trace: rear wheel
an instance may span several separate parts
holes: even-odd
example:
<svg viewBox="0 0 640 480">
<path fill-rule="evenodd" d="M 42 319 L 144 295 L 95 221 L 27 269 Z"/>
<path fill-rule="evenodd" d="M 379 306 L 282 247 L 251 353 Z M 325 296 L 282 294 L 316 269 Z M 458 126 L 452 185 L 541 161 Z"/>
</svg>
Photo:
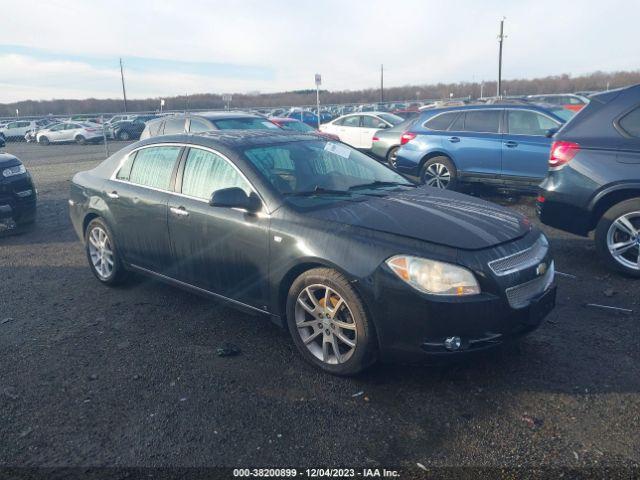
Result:
<svg viewBox="0 0 640 480">
<path fill-rule="evenodd" d="M 127 131 L 123 130 L 124 131 L 119 132 L 117 136 L 119 140 L 123 141 L 127 141 L 130 139 L 130 135 Z"/>
<path fill-rule="evenodd" d="M 453 163 L 448 157 L 442 156 L 438 156 L 428 160 L 424 165 L 421 172 L 421 180 L 425 185 L 443 189 L 451 189 L 455 186 L 457 175 L 456 169 Z"/>
<path fill-rule="evenodd" d="M 287 301 L 287 320 L 289 329 L 295 344 L 304 359 L 323 370 L 336 375 L 353 375 L 360 372 L 375 362 L 377 354 L 377 344 L 374 328 L 361 300 L 346 278 L 334 269 L 318 268 L 305 272 L 296 279 L 290 289 Z"/>
<path fill-rule="evenodd" d="M 396 169 L 398 152 L 400 147 L 397 147 L 397 146 L 390 149 L 387 155 L 387 162 L 390 167 L 394 169 Z"/>
<path fill-rule="evenodd" d="M 100 218 L 96 218 L 91 221 L 87 227 L 85 234 L 85 243 L 87 256 L 91 270 L 98 280 L 104 284 L 109 285 L 117 285 L 125 280 L 127 273 L 123 267 L 117 252 L 115 241 L 112 232 L 105 222 Z"/>
<path fill-rule="evenodd" d="M 600 255 L 608 266 L 628 275 L 640 278 L 640 199 L 630 199 L 613 206 L 605 213 L 598 223 L 595 234 L 596 246 Z"/>
</svg>

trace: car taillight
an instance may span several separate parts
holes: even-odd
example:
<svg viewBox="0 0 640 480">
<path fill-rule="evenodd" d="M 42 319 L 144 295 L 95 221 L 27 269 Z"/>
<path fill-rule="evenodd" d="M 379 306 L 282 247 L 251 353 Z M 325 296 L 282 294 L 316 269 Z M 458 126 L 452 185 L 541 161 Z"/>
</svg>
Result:
<svg viewBox="0 0 640 480">
<path fill-rule="evenodd" d="M 379 137 L 374 136 L 372 139 L 373 142 L 376 142 L 380 140 Z"/>
<path fill-rule="evenodd" d="M 401 146 L 402 145 L 404 145 L 410 141 L 416 138 L 416 133 L 406 132 L 404 133 L 403 133 L 400 139 Z"/>
<path fill-rule="evenodd" d="M 579 151 L 580 147 L 578 143 L 563 141 L 556 141 L 552 143 L 549 161 L 549 170 L 556 170 L 563 166 L 572 160 Z"/>
</svg>

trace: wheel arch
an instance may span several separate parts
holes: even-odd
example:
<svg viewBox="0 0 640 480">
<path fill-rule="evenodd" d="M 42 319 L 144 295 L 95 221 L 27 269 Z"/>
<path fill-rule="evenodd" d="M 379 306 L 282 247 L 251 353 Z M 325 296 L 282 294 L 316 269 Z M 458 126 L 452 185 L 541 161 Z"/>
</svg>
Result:
<svg viewBox="0 0 640 480">
<path fill-rule="evenodd" d="M 621 184 L 611 187 L 604 191 L 598 193 L 591 203 L 591 213 L 589 225 L 589 229 L 593 230 L 606 211 L 615 205 L 623 201 L 635 198 L 640 198 L 640 183 L 633 183 L 629 184 Z"/>
<path fill-rule="evenodd" d="M 439 156 L 443 156 L 449 159 L 452 163 L 456 169 L 456 171 L 459 171 L 458 167 L 455 161 L 451 155 L 443 151 L 439 150 L 435 150 L 428 153 L 421 158 L 419 165 L 419 171 L 421 172 L 425 164 L 431 159 Z"/>
</svg>

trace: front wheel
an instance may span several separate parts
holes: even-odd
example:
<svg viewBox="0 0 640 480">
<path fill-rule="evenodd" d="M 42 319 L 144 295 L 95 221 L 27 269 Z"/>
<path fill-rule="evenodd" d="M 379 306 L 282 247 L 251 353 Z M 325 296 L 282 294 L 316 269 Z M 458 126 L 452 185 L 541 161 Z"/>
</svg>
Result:
<svg viewBox="0 0 640 480">
<path fill-rule="evenodd" d="M 84 145 L 87 143 L 85 137 L 81 135 L 77 135 L 75 139 L 76 143 L 80 145 Z"/>
<path fill-rule="evenodd" d="M 420 177 L 422 181 L 425 185 L 443 189 L 452 189 L 455 185 L 457 177 L 457 171 L 453 163 L 448 157 L 442 156 L 438 156 L 428 160 L 423 166 Z"/>
<path fill-rule="evenodd" d="M 50 143 L 49 139 L 45 136 L 41 136 L 38 142 L 39 143 L 46 146 L 47 145 L 51 144 Z"/>
<path fill-rule="evenodd" d="M 367 313 L 359 296 L 345 277 L 335 270 L 324 268 L 316 268 L 308 271 L 299 276 L 290 288 L 287 301 L 287 321 L 294 343 L 305 360 L 325 371 L 337 375 L 353 375 L 359 373 L 375 362 L 377 355 L 377 344 L 373 324 Z"/>
<path fill-rule="evenodd" d="M 130 134 L 126 131 L 120 131 L 117 136 L 119 140 L 124 141 L 128 141 L 130 138 Z"/>
<path fill-rule="evenodd" d="M 631 276 L 640 278 L 640 198 L 623 201 L 610 208 L 602 217 L 598 223 L 595 234 L 596 247 L 601 257 L 609 267 Z"/>
<path fill-rule="evenodd" d="M 96 218 L 88 224 L 85 234 L 85 243 L 87 256 L 92 272 L 97 279 L 104 284 L 109 285 L 116 285 L 125 280 L 127 273 L 123 267 L 118 255 L 113 235 L 110 229 L 102 219 Z"/>
</svg>

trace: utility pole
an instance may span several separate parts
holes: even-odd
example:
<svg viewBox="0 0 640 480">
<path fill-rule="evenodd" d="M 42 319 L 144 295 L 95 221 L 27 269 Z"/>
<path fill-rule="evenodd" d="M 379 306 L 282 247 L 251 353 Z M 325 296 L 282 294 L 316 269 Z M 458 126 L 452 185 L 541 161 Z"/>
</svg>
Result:
<svg viewBox="0 0 640 480">
<path fill-rule="evenodd" d="M 507 17 L 503 17 L 500 22 L 500 32 L 498 37 L 499 43 L 498 75 L 497 90 L 497 97 L 500 98 L 502 97 L 501 89 L 502 85 L 502 66 L 503 46 L 503 42 L 506 37 L 504 34 L 504 21 Z"/>
<path fill-rule="evenodd" d="M 127 101 L 125 83 L 124 77 L 123 68 L 122 58 L 120 58 L 120 63 L 121 77 L 123 93 L 124 105 L 124 111 L 126 114 L 127 110 Z"/>
<path fill-rule="evenodd" d="M 380 97 L 380 102 L 383 103 L 384 103 L 384 67 L 382 63 L 381 65 L 381 78 Z"/>
</svg>

